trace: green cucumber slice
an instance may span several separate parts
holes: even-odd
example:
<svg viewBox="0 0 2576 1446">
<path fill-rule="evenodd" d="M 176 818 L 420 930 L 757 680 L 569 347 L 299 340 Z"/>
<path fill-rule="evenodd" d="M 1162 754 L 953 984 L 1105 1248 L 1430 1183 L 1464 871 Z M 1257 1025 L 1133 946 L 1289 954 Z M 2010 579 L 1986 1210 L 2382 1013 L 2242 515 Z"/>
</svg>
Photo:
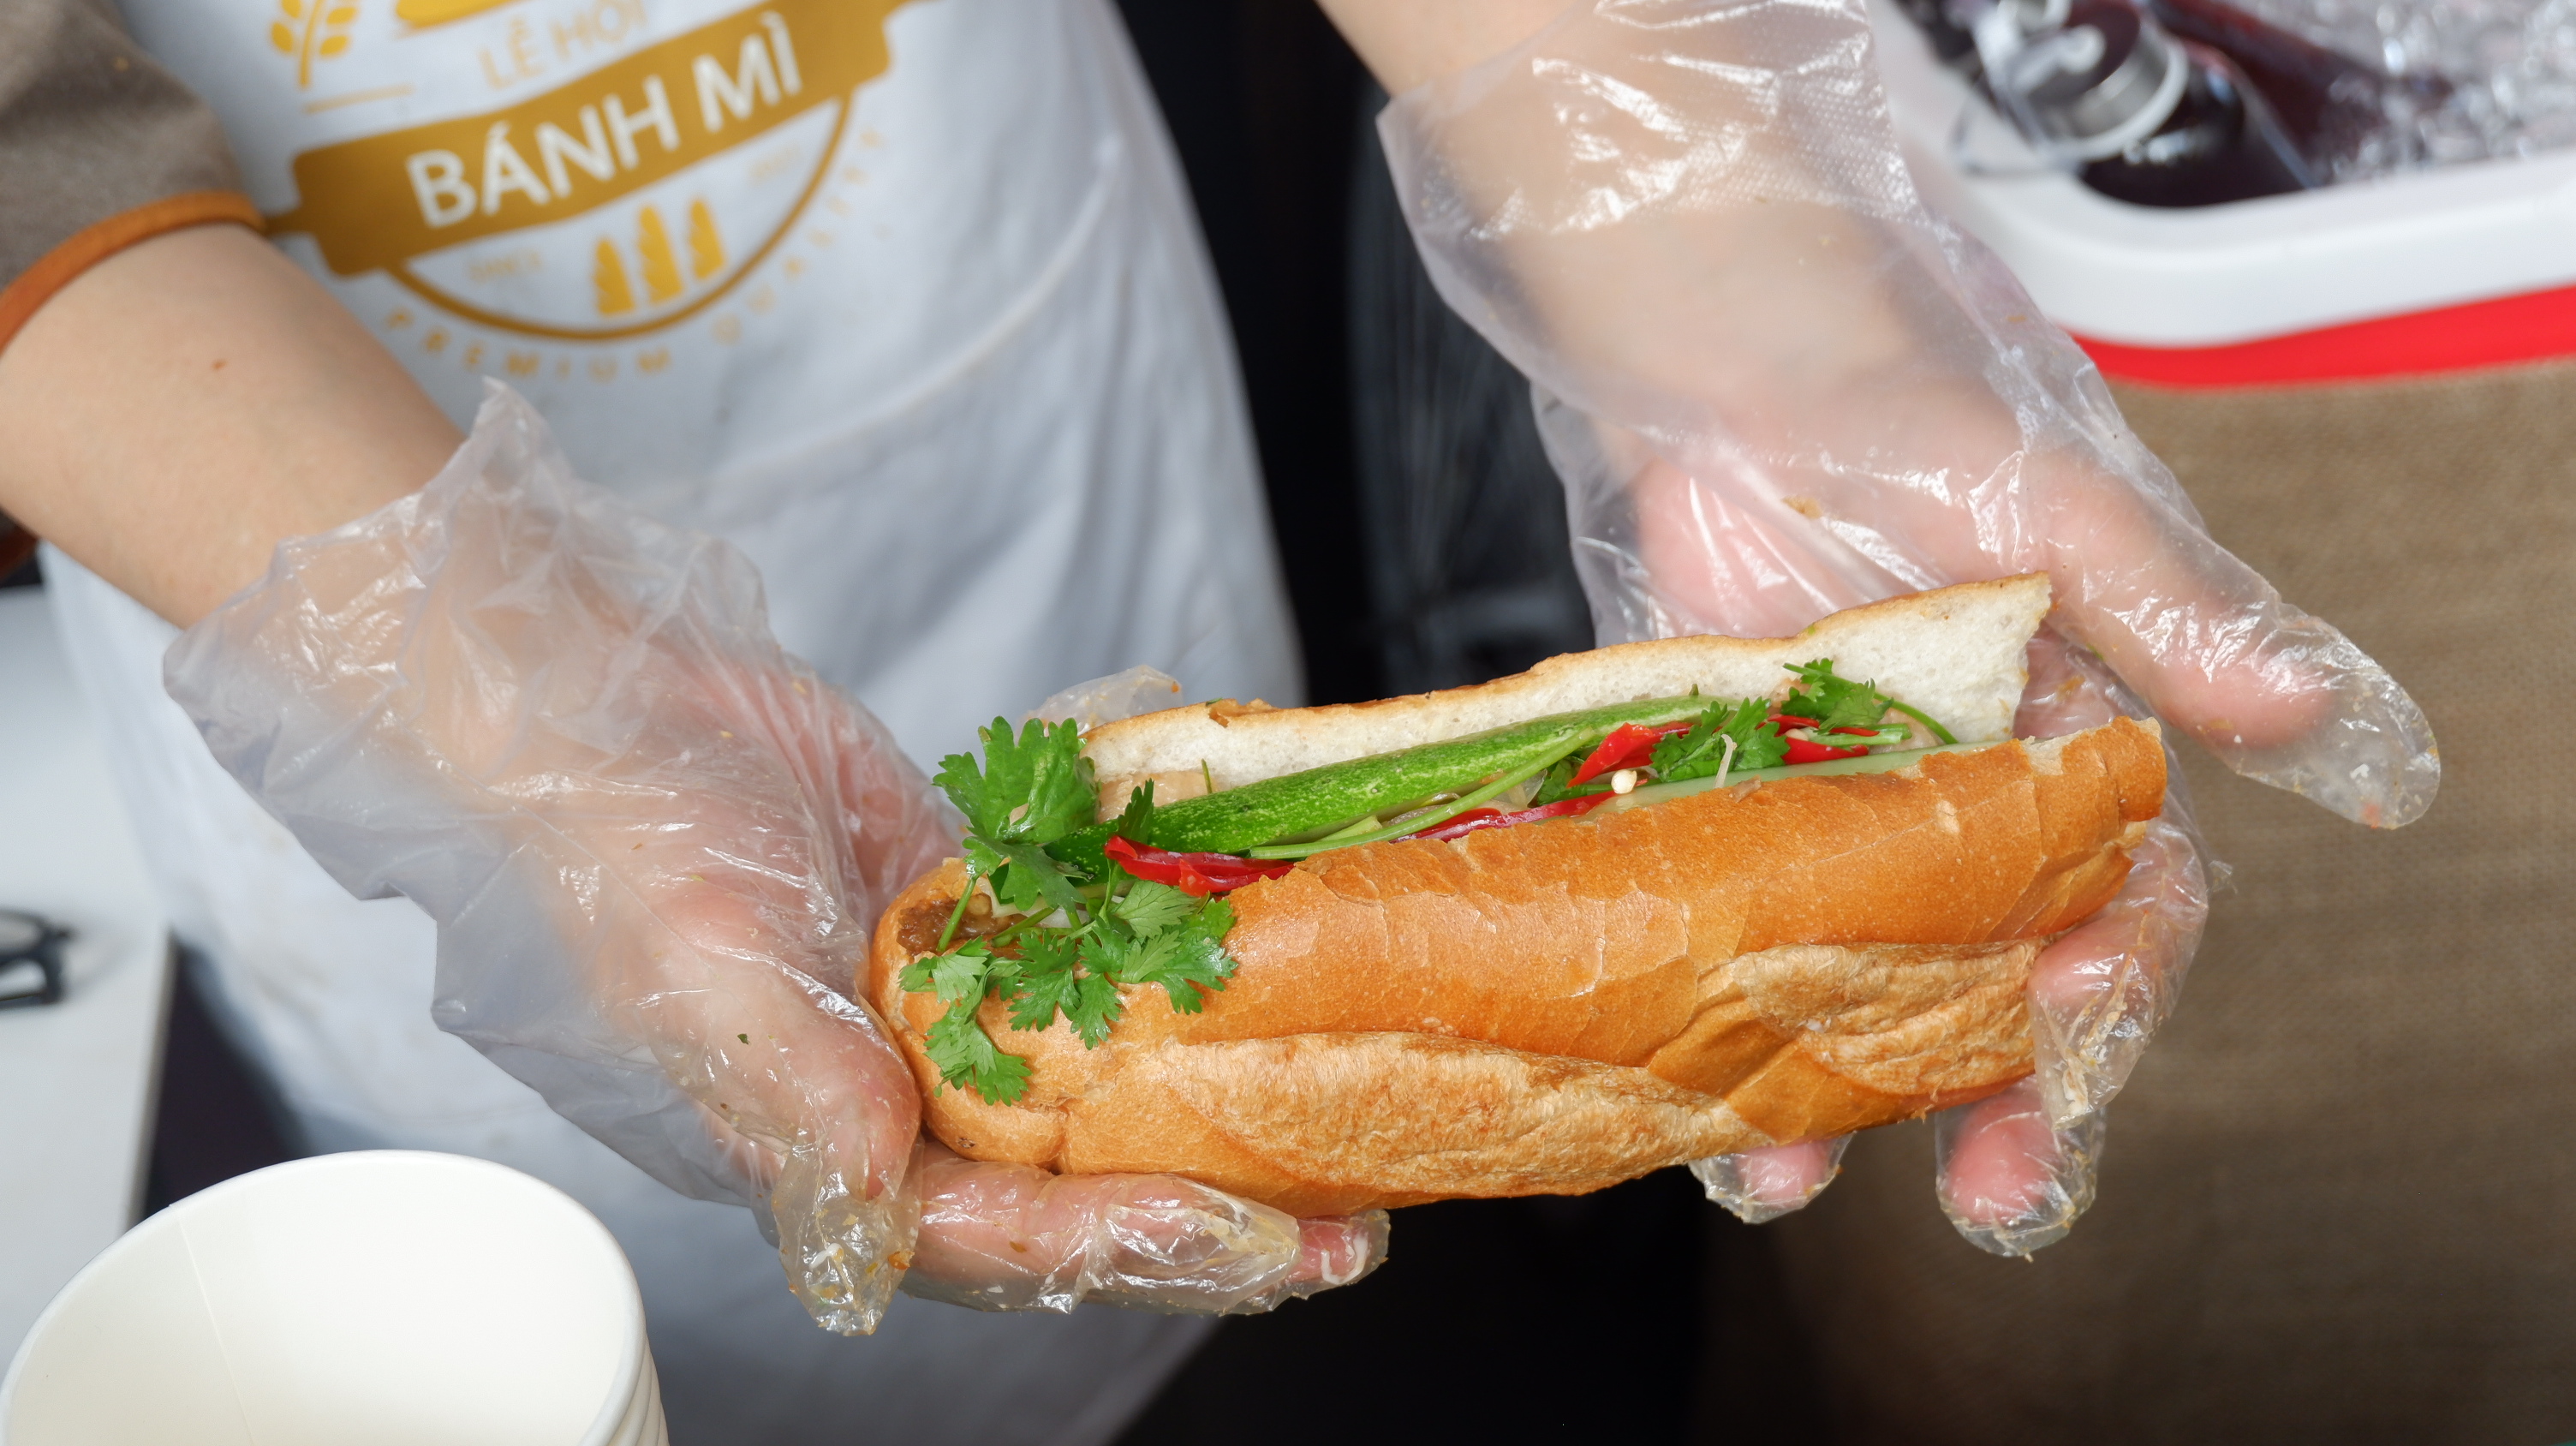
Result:
<svg viewBox="0 0 2576 1446">
<path fill-rule="evenodd" d="M 1577 747 L 1625 723 L 1669 723 L 1694 716 L 1708 707 L 1711 699 L 1689 696 L 1643 701 L 1537 719 L 1488 732 L 1312 769 L 1158 807 L 1152 817 L 1153 846 L 1176 851 L 1244 854 L 1274 841 L 1305 836 L 1370 815 L 1384 816 L 1444 793 L 1469 795 L 1499 776 L 1524 776 L 1544 769 Z"/>
<path fill-rule="evenodd" d="M 1562 751 L 1516 773 L 1505 773 L 1478 789 L 1430 811 L 1364 832 L 1348 829 L 1311 842 L 1263 846 L 1250 849 L 1249 856 L 1258 859 L 1294 859 L 1329 850 L 1387 841 L 1440 825 L 1465 812 L 1490 802 L 1505 792 L 1538 776 L 1583 745 L 1579 738 Z"/>
</svg>

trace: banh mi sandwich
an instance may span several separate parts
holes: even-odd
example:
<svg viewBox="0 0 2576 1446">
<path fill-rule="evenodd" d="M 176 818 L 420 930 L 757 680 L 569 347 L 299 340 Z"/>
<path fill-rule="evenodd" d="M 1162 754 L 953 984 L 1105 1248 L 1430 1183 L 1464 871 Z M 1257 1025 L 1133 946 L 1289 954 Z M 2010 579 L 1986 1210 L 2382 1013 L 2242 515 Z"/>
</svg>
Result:
<svg viewBox="0 0 2576 1446">
<path fill-rule="evenodd" d="M 984 757 L 951 756 L 937 778 L 969 821 L 962 854 L 910 885 L 881 919 L 866 985 L 922 1080 L 930 1129 L 959 1154 L 1074 1173 L 1174 1172 L 1302 1216 L 1471 1196 L 1587 1192 L 1670 1164 L 1888 1123 L 1994 1092 L 2034 1069 L 2024 987 L 2037 950 L 2112 899 L 2166 784 L 2156 725 L 2130 720 L 2047 741 L 2012 740 L 2028 645 L 2051 602 L 2045 578 L 2029 576 L 1923 592 L 1832 615 L 1793 639 L 1688 638 L 1604 647 L 1483 685 L 1351 706 L 1190 705 L 1078 732 L 1072 723 L 986 730 Z"/>
</svg>

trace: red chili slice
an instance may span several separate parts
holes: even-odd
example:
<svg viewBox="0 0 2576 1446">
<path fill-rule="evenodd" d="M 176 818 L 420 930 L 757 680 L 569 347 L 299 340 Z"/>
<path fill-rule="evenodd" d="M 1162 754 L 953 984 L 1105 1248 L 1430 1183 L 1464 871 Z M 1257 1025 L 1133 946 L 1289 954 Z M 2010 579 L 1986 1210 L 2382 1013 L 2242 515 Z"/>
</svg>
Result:
<svg viewBox="0 0 2576 1446">
<path fill-rule="evenodd" d="M 1603 774 L 1626 768 L 1640 767 L 1649 762 L 1654 748 L 1663 738 L 1687 732 L 1697 720 L 1684 721 L 1658 726 L 1624 724 L 1613 730 L 1578 768 L 1569 781 L 1569 786 L 1580 786 Z"/>
<path fill-rule="evenodd" d="M 1489 807 L 1472 809 L 1432 828 L 1404 836 L 1410 839 L 1451 840 L 1482 829 L 1504 827 L 1548 819 L 1580 816 L 1618 796 L 1606 793 L 1564 799 L 1550 804 L 1510 813 Z"/>
<path fill-rule="evenodd" d="M 1804 764 L 1866 755 L 1867 745 L 1847 748 L 1838 748 L 1805 739 L 1784 737 L 1792 729 L 1815 729 L 1818 721 L 1789 715 L 1774 714 L 1769 721 L 1782 736 L 1786 744 L 1785 764 Z M 1867 733 L 1874 730 L 1839 727 L 1831 731 L 1838 733 Z"/>
<path fill-rule="evenodd" d="M 1253 860 L 1224 853 L 1181 853 L 1138 845 L 1115 834 L 1103 844 L 1104 852 L 1135 877 L 1173 886 L 1199 897 L 1228 892 L 1262 879 L 1279 877 L 1291 871 L 1294 862 Z"/>
</svg>

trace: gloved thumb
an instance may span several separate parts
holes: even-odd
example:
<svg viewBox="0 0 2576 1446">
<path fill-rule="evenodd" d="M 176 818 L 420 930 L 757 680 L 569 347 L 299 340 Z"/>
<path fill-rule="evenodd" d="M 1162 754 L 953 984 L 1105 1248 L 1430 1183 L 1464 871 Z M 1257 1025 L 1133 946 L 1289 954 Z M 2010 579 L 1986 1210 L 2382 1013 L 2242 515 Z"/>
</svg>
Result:
<svg viewBox="0 0 2576 1446">
<path fill-rule="evenodd" d="M 1763 1224 L 1805 1207 L 1838 1175 L 1841 1161 L 1851 1141 L 1848 1135 L 1827 1140 L 1802 1142 L 1691 1161 L 1690 1168 L 1709 1198 L 1748 1224 Z"/>
<path fill-rule="evenodd" d="M 984 1309 L 1071 1309 L 1083 1300 L 1180 1313 L 1248 1313 L 1360 1279 L 1385 1259 L 1388 1224 L 1385 1212 L 1303 1220 L 1178 1177 L 1149 1175 L 1057 1176 L 1033 1167 L 968 1161 L 931 1144 L 920 1177 L 922 1212 L 918 1246 L 902 1288 L 911 1294 Z"/>
</svg>

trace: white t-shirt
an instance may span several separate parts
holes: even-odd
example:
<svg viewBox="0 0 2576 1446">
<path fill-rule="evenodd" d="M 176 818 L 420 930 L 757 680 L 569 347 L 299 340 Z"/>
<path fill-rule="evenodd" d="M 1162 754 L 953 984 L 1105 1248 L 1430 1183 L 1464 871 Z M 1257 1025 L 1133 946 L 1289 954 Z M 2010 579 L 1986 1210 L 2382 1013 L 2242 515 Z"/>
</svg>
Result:
<svg viewBox="0 0 2576 1446">
<path fill-rule="evenodd" d="M 577 467 L 664 518 L 720 532 L 761 565 L 780 639 L 875 710 L 923 763 L 1079 679 L 1152 662 L 1203 695 L 1294 699 L 1292 647 L 1224 328 L 1168 147 L 1106 0 L 122 0 L 137 38 L 216 106 L 277 242 L 347 305 L 463 425 L 488 374 L 516 386 L 545 413 Z M 216 1005 L 267 1067 L 289 1112 L 316 1147 L 412 1145 L 495 1157 L 563 1184 L 617 1228 L 644 1284 L 676 1440 L 1101 1440 L 1196 1335 L 1187 1323 L 1087 1309 L 1069 1320 L 989 1317 L 906 1302 L 875 1340 L 847 1343 L 806 1325 L 745 1214 L 676 1198 L 546 1111 L 530 1092 L 429 1023 L 431 928 L 405 900 L 351 901 L 212 762 L 158 682 L 168 627 L 56 554 L 48 576 L 179 931 L 210 960 Z"/>
<path fill-rule="evenodd" d="M 461 425 L 472 417 L 485 375 L 508 381 L 543 412 L 578 468 L 667 518 L 723 533 L 763 566 L 782 640 L 876 709 L 918 758 L 965 746 L 976 723 L 1020 713 L 1065 684 L 1150 661 L 1207 697 L 1293 694 L 1290 641 L 1224 332 L 1168 149 L 1100 0 L 168 0 L 124 0 L 139 39 L 217 108 L 274 237 L 380 337 Z"/>
</svg>

